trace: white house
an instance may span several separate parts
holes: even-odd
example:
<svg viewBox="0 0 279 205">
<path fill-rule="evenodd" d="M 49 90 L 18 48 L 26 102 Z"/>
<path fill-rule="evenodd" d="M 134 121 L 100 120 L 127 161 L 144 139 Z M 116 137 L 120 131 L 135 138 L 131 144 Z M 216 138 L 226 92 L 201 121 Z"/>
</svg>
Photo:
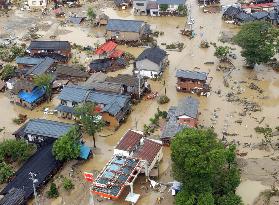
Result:
<svg viewBox="0 0 279 205">
<path fill-rule="evenodd" d="M 153 47 L 155 48 L 150 48 L 146 49 L 139 55 L 134 64 L 134 73 L 136 74 L 140 73 L 141 76 L 151 78 L 156 78 L 160 76 L 163 72 L 167 64 L 167 53 L 163 50 L 158 47 Z"/>
</svg>

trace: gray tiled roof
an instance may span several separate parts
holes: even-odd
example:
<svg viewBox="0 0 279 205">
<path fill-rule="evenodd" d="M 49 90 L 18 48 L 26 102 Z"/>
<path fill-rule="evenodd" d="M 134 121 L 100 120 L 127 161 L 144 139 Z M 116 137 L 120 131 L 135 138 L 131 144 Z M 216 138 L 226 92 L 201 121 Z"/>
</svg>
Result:
<svg viewBox="0 0 279 205">
<path fill-rule="evenodd" d="M 54 60 L 54 59 L 47 57 L 42 61 L 42 62 L 34 66 L 29 70 L 28 69 L 27 75 L 41 75 L 45 73 L 49 68 L 51 68 L 55 61 Z"/>
<path fill-rule="evenodd" d="M 200 72 L 187 70 L 177 70 L 176 73 L 176 77 L 180 78 L 191 79 L 204 81 L 208 78 L 207 77 L 208 74 L 204 72 Z"/>
<path fill-rule="evenodd" d="M 67 133 L 74 125 L 60 122 L 42 119 L 32 119 L 28 121 L 24 126 L 26 126 L 23 131 L 25 134 L 29 134 L 43 136 L 47 137 L 58 138 L 63 135 Z"/>
<path fill-rule="evenodd" d="M 162 4 L 175 5 L 184 5 L 186 1 L 187 0 L 156 0 L 158 4 Z"/>
<path fill-rule="evenodd" d="M 136 60 L 136 61 L 140 61 L 146 59 L 147 59 L 157 64 L 158 66 L 163 61 L 167 54 L 166 51 L 163 50 L 158 47 L 154 47 L 152 48 L 148 48 L 143 51 L 138 57 Z"/>
<path fill-rule="evenodd" d="M 160 137 L 161 139 L 164 138 L 171 138 L 175 136 L 176 134 L 177 133 L 188 126 L 184 125 L 182 125 L 176 122 L 176 121 L 171 120 L 167 122 Z"/>
<path fill-rule="evenodd" d="M 255 12 L 250 14 L 255 18 L 259 20 L 260 19 L 267 18 L 269 15 L 269 13 L 264 11 L 260 12 Z"/>
<path fill-rule="evenodd" d="M 198 114 L 198 110 L 199 102 L 198 100 L 192 97 L 187 97 L 180 101 L 179 101 L 178 105 L 176 109 L 175 114 L 176 117 L 184 115 L 188 116 L 192 118 L 197 118 Z"/>
<path fill-rule="evenodd" d="M 37 58 L 26 56 L 24 57 L 17 57 L 16 59 L 16 63 L 19 64 L 32 65 L 36 65 L 42 62 L 43 61 L 45 60 L 42 58 Z"/>
<path fill-rule="evenodd" d="M 113 19 L 109 19 L 106 29 L 109 31 L 113 31 L 128 32 L 137 32 L 137 33 L 141 31 L 141 29 L 144 24 L 144 22 L 143 21 L 129 20 Z"/>
<path fill-rule="evenodd" d="M 70 43 L 67 41 L 31 41 L 31 42 L 28 48 L 26 49 L 30 51 L 31 50 L 69 50 L 71 47 Z"/>
<path fill-rule="evenodd" d="M 69 101 L 74 102 L 80 103 L 85 101 L 87 96 L 88 95 L 90 90 L 88 88 L 81 86 L 71 85 L 67 85 L 66 87 L 65 85 L 61 92 L 58 98 L 61 100 Z"/>
</svg>

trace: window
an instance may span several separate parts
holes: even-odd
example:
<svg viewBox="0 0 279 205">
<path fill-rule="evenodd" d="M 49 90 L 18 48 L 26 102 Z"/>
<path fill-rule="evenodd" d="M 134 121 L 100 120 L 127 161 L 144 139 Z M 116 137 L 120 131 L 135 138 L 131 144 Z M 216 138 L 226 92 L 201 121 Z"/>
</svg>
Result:
<svg viewBox="0 0 279 205">
<path fill-rule="evenodd" d="M 136 3 L 137 6 L 144 6 L 144 3 Z"/>
</svg>

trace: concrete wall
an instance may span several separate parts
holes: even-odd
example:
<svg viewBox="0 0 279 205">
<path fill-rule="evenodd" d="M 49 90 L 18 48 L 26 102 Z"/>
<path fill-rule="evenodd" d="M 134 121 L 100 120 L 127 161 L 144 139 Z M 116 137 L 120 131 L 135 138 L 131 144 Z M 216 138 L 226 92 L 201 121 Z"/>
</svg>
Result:
<svg viewBox="0 0 279 205">
<path fill-rule="evenodd" d="M 143 59 L 145 60 L 137 61 L 136 64 L 136 68 L 135 72 L 137 75 L 138 71 L 137 72 L 138 68 L 140 70 L 140 74 L 143 76 L 151 78 L 155 78 L 156 75 L 160 75 L 161 74 L 161 70 L 160 66 L 147 59 Z"/>
<path fill-rule="evenodd" d="M 182 81 L 179 79 L 178 78 L 177 85 L 177 90 L 181 91 L 190 92 L 192 89 L 197 88 L 203 88 L 205 83 L 204 81 L 194 81 L 190 80 Z"/>
<path fill-rule="evenodd" d="M 127 151 L 120 150 L 118 149 L 114 149 L 114 154 L 112 155 L 120 155 L 128 157 L 132 155 Z"/>
<path fill-rule="evenodd" d="M 160 151 L 158 153 L 151 164 L 148 166 L 148 176 L 150 172 L 152 169 L 153 169 L 156 164 L 156 163 L 161 161 L 163 157 L 163 148 L 161 147 Z"/>
</svg>

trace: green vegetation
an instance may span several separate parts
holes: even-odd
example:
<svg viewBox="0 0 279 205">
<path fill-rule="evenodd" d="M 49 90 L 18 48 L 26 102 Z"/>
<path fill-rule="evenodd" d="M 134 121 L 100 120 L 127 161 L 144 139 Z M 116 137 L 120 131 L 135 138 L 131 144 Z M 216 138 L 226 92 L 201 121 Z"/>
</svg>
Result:
<svg viewBox="0 0 279 205">
<path fill-rule="evenodd" d="M 175 178 L 183 184 L 182 190 L 177 195 L 175 200 L 177 205 L 242 205 L 241 198 L 235 194 L 235 190 L 240 182 L 240 175 L 236 163 L 235 146 L 230 146 L 227 148 L 218 140 L 216 134 L 210 129 L 184 129 L 176 135 L 171 144 L 171 156 L 173 163 L 173 170 Z"/>
<path fill-rule="evenodd" d="M 165 95 L 160 95 L 157 100 L 158 103 L 161 104 L 165 104 L 169 102 L 171 100 Z"/>
<path fill-rule="evenodd" d="M 242 49 L 241 54 L 246 60 L 249 67 L 254 68 L 255 64 L 268 63 L 274 55 L 278 52 L 278 45 L 279 41 L 278 40 L 279 30 L 272 25 L 272 24 L 265 21 L 255 21 L 250 23 L 244 24 L 241 28 L 239 32 L 234 38 L 234 42 L 239 45 Z"/>
<path fill-rule="evenodd" d="M 87 10 L 87 16 L 89 20 L 89 21 L 93 22 L 95 20 L 96 16 L 96 14 L 93 8 L 91 7 L 90 6 Z"/>
<path fill-rule="evenodd" d="M 66 161 L 79 158 L 80 152 L 80 138 L 81 134 L 78 128 L 77 127 L 73 127 L 68 133 L 61 137 L 57 140 L 54 143 L 52 151 L 56 159 L 62 161 Z"/>
<path fill-rule="evenodd" d="M 263 134 L 264 138 L 262 141 L 262 144 L 265 145 L 269 144 L 271 145 L 273 135 L 272 134 L 273 131 L 272 128 L 268 127 L 260 127 L 258 126 L 254 128 L 255 130 L 255 132 L 262 134 Z"/>
<path fill-rule="evenodd" d="M 75 110 L 77 114 L 76 114 L 79 118 L 79 120 L 81 123 L 85 132 L 89 135 L 92 136 L 94 144 L 94 147 L 96 147 L 96 145 L 95 134 L 100 131 L 104 126 L 105 124 L 103 120 L 102 120 L 98 110 L 97 111 L 98 107 L 93 103 L 87 102 L 89 103 L 84 103 L 84 104 L 76 108 Z"/>
<path fill-rule="evenodd" d="M 155 113 L 154 118 L 151 118 L 149 119 L 150 123 L 149 125 L 145 124 L 144 125 L 144 134 L 146 135 L 150 135 L 150 134 L 155 132 L 156 128 L 160 127 L 159 126 L 159 122 L 160 118 L 165 119 L 167 118 L 168 113 L 165 111 L 161 111 L 158 107 L 157 109 L 157 113 Z"/>
<path fill-rule="evenodd" d="M 13 171 L 12 167 L 4 162 L 0 162 L 0 184 L 8 182 L 10 178 L 14 175 L 14 171 Z"/>
<path fill-rule="evenodd" d="M 215 46 L 215 50 L 214 55 L 215 56 L 222 61 L 226 61 L 229 53 L 230 51 L 230 47 L 226 46 Z"/>
<path fill-rule="evenodd" d="M 160 4 L 159 8 L 160 6 L 160 11 L 167 11 L 168 7 L 168 4 Z"/>
<path fill-rule="evenodd" d="M 21 57 L 25 55 L 25 45 L 18 46 L 16 45 L 10 46 L 0 45 L 0 60 L 4 61 L 5 62 L 10 62 L 14 61 L 16 57 Z"/>
<path fill-rule="evenodd" d="M 179 5 L 177 10 L 179 14 L 179 16 L 187 16 L 187 9 L 186 5 Z"/>
<path fill-rule="evenodd" d="M 49 191 L 47 193 L 47 197 L 50 198 L 56 198 L 60 195 L 59 194 L 57 187 L 55 183 L 51 183 L 51 185 Z"/>
<path fill-rule="evenodd" d="M 63 181 L 63 188 L 68 191 L 72 190 L 73 188 L 74 190 L 74 185 L 70 179 L 66 178 L 64 178 Z"/>
<path fill-rule="evenodd" d="M 2 80 L 6 81 L 15 76 L 16 72 L 16 67 L 10 64 L 6 64 L 3 68 L 1 72 L 1 80 Z"/>
<path fill-rule="evenodd" d="M 18 161 L 21 162 L 29 158 L 36 150 L 36 146 L 33 144 L 29 144 L 27 143 L 23 140 L 19 140 L 9 139 L 11 140 L 6 140 L 1 143 L 0 144 L 0 159 L 4 160 L 6 162 L 14 162 Z"/>
<path fill-rule="evenodd" d="M 53 77 L 49 74 L 43 74 L 34 78 L 35 85 L 36 85 L 40 87 L 44 87 L 46 90 L 46 96 L 48 101 L 50 101 L 52 93 L 52 85 Z"/>
</svg>

